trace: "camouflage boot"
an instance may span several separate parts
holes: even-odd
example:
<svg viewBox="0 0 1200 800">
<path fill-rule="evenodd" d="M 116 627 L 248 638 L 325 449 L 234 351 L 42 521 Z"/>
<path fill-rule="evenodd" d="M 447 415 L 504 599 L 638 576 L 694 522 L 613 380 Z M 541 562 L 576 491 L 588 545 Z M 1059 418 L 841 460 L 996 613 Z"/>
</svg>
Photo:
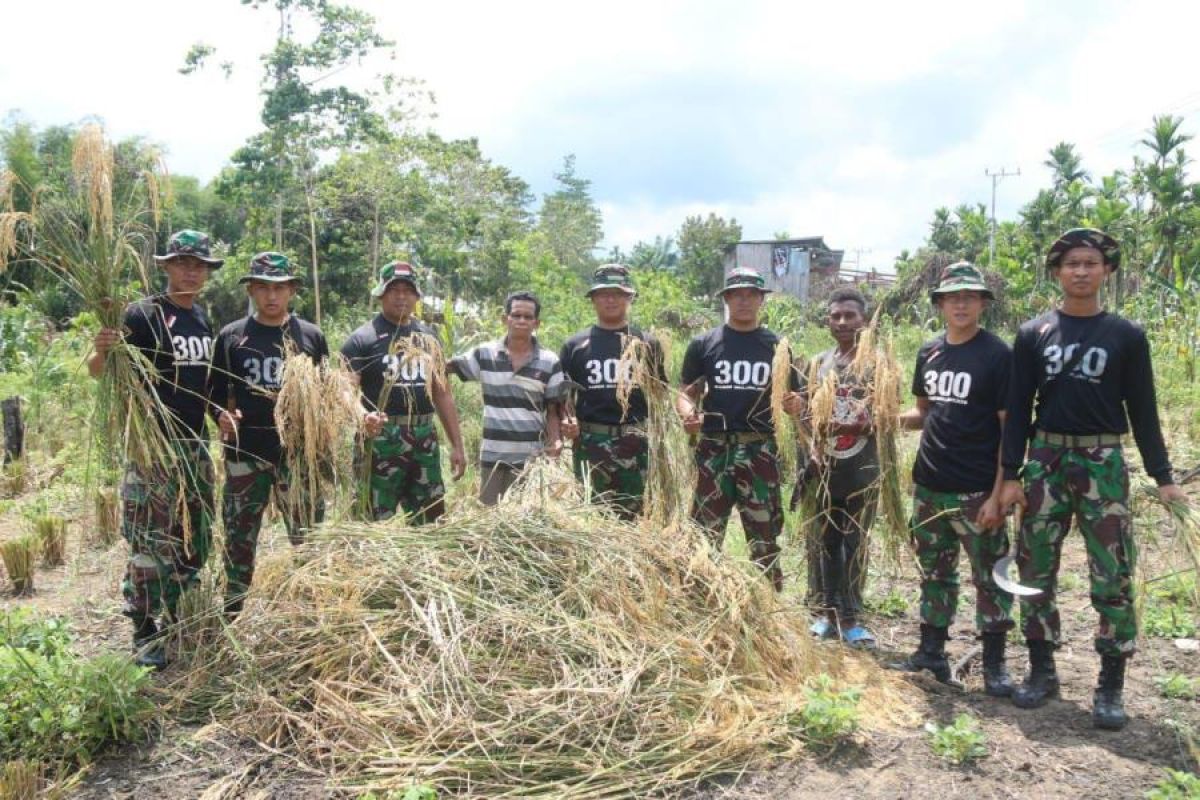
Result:
<svg viewBox="0 0 1200 800">
<path fill-rule="evenodd" d="M 1128 719 L 1123 706 L 1123 689 L 1127 658 L 1121 655 L 1102 655 L 1098 685 L 1093 698 L 1093 722 L 1095 727 L 1110 730 L 1120 730 L 1127 724 Z"/>
<path fill-rule="evenodd" d="M 937 627 L 922 623 L 920 627 L 921 641 L 917 651 L 903 661 L 888 665 L 893 669 L 909 672 L 917 672 L 928 670 L 940 683 L 952 684 L 950 667 L 944 648 L 948 633 L 947 627 Z"/>
<path fill-rule="evenodd" d="M 1013 685 L 1005 663 L 1006 636 L 1005 632 L 987 632 L 982 635 L 982 659 L 985 693 L 992 697 L 1010 697 L 1013 693 Z"/>
<path fill-rule="evenodd" d="M 152 617 L 145 616 L 133 619 L 134 625 L 133 643 L 134 663 L 140 667 L 148 667 L 160 671 L 165 668 L 167 662 L 164 649 L 159 630 Z"/>
<path fill-rule="evenodd" d="M 1047 699 L 1059 697 L 1059 684 L 1054 657 L 1054 643 L 1043 640 L 1028 640 L 1030 659 L 1030 671 L 1026 679 L 1013 690 L 1012 697 L 1014 705 L 1028 709 L 1040 707 Z"/>
</svg>

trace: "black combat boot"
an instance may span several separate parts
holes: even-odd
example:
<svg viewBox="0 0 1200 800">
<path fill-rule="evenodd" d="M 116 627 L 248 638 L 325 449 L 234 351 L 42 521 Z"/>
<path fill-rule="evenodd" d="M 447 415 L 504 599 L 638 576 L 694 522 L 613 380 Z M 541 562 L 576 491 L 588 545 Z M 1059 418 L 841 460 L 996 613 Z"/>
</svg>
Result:
<svg viewBox="0 0 1200 800">
<path fill-rule="evenodd" d="M 985 693 L 989 696 L 996 697 L 1010 697 L 1013 693 L 1013 684 L 1005 663 L 1006 634 L 1002 632 L 984 632 L 982 636 L 982 658 Z"/>
<path fill-rule="evenodd" d="M 1054 658 L 1054 643 L 1042 640 L 1028 640 L 1030 671 L 1025 680 L 1013 690 L 1012 697 L 1015 706 L 1030 709 L 1043 705 L 1047 699 L 1057 697 L 1059 693 L 1059 683 Z"/>
<path fill-rule="evenodd" d="M 161 634 L 152 617 L 147 616 L 133 619 L 134 625 L 133 644 L 134 662 L 137 666 L 148 667 L 158 670 L 164 669 L 167 663 Z"/>
<path fill-rule="evenodd" d="M 1127 657 L 1106 655 L 1102 657 L 1098 685 L 1093 698 L 1093 722 L 1095 727 L 1110 730 L 1120 730 L 1129 722 L 1123 706 L 1123 689 Z"/>
<path fill-rule="evenodd" d="M 917 651 L 903 661 L 889 665 L 894 669 L 911 672 L 929 671 L 939 682 L 951 684 L 951 669 L 945 653 L 944 645 L 948 637 L 948 628 L 922 624 L 920 628 L 921 640 Z"/>
</svg>

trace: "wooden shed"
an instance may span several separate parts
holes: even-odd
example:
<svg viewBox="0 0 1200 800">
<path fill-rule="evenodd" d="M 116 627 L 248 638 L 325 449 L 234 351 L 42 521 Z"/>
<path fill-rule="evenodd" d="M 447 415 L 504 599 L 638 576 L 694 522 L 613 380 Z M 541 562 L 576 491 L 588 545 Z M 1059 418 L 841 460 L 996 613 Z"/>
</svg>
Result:
<svg viewBox="0 0 1200 800">
<path fill-rule="evenodd" d="M 791 295 L 803 301 L 826 293 L 837 281 L 844 251 L 829 249 L 821 236 L 791 239 L 742 241 L 728 247 L 725 252 L 723 265 L 725 274 L 737 267 L 748 267 L 756 270 L 765 277 L 767 286 L 774 291 Z"/>
</svg>

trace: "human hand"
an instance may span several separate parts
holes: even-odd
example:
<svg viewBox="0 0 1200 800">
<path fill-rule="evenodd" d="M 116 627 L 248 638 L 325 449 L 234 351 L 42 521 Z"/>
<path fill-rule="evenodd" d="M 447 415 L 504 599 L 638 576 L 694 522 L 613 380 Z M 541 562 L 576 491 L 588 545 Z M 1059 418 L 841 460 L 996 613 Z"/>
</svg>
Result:
<svg viewBox="0 0 1200 800">
<path fill-rule="evenodd" d="M 228 410 L 223 410 L 218 418 L 218 425 L 220 432 L 221 441 L 233 441 L 236 439 L 242 415 L 240 410 L 236 409 L 231 412 Z"/>
</svg>

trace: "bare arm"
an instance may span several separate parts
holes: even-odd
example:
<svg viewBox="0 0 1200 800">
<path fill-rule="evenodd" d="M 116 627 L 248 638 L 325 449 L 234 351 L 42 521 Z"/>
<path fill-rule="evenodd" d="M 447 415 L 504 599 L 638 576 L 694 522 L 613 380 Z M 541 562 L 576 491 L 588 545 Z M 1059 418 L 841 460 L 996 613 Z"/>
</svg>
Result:
<svg viewBox="0 0 1200 800">
<path fill-rule="evenodd" d="M 677 392 L 675 404 L 677 412 L 683 421 L 685 430 L 690 434 L 699 432 L 702 426 L 703 418 L 699 411 L 698 406 L 702 392 L 703 381 L 696 381 Z"/>
<path fill-rule="evenodd" d="M 899 420 L 901 428 L 905 430 L 921 430 L 925 419 L 928 414 L 930 407 L 930 400 L 926 397 L 916 397 L 916 407 L 900 414 Z"/>
</svg>

